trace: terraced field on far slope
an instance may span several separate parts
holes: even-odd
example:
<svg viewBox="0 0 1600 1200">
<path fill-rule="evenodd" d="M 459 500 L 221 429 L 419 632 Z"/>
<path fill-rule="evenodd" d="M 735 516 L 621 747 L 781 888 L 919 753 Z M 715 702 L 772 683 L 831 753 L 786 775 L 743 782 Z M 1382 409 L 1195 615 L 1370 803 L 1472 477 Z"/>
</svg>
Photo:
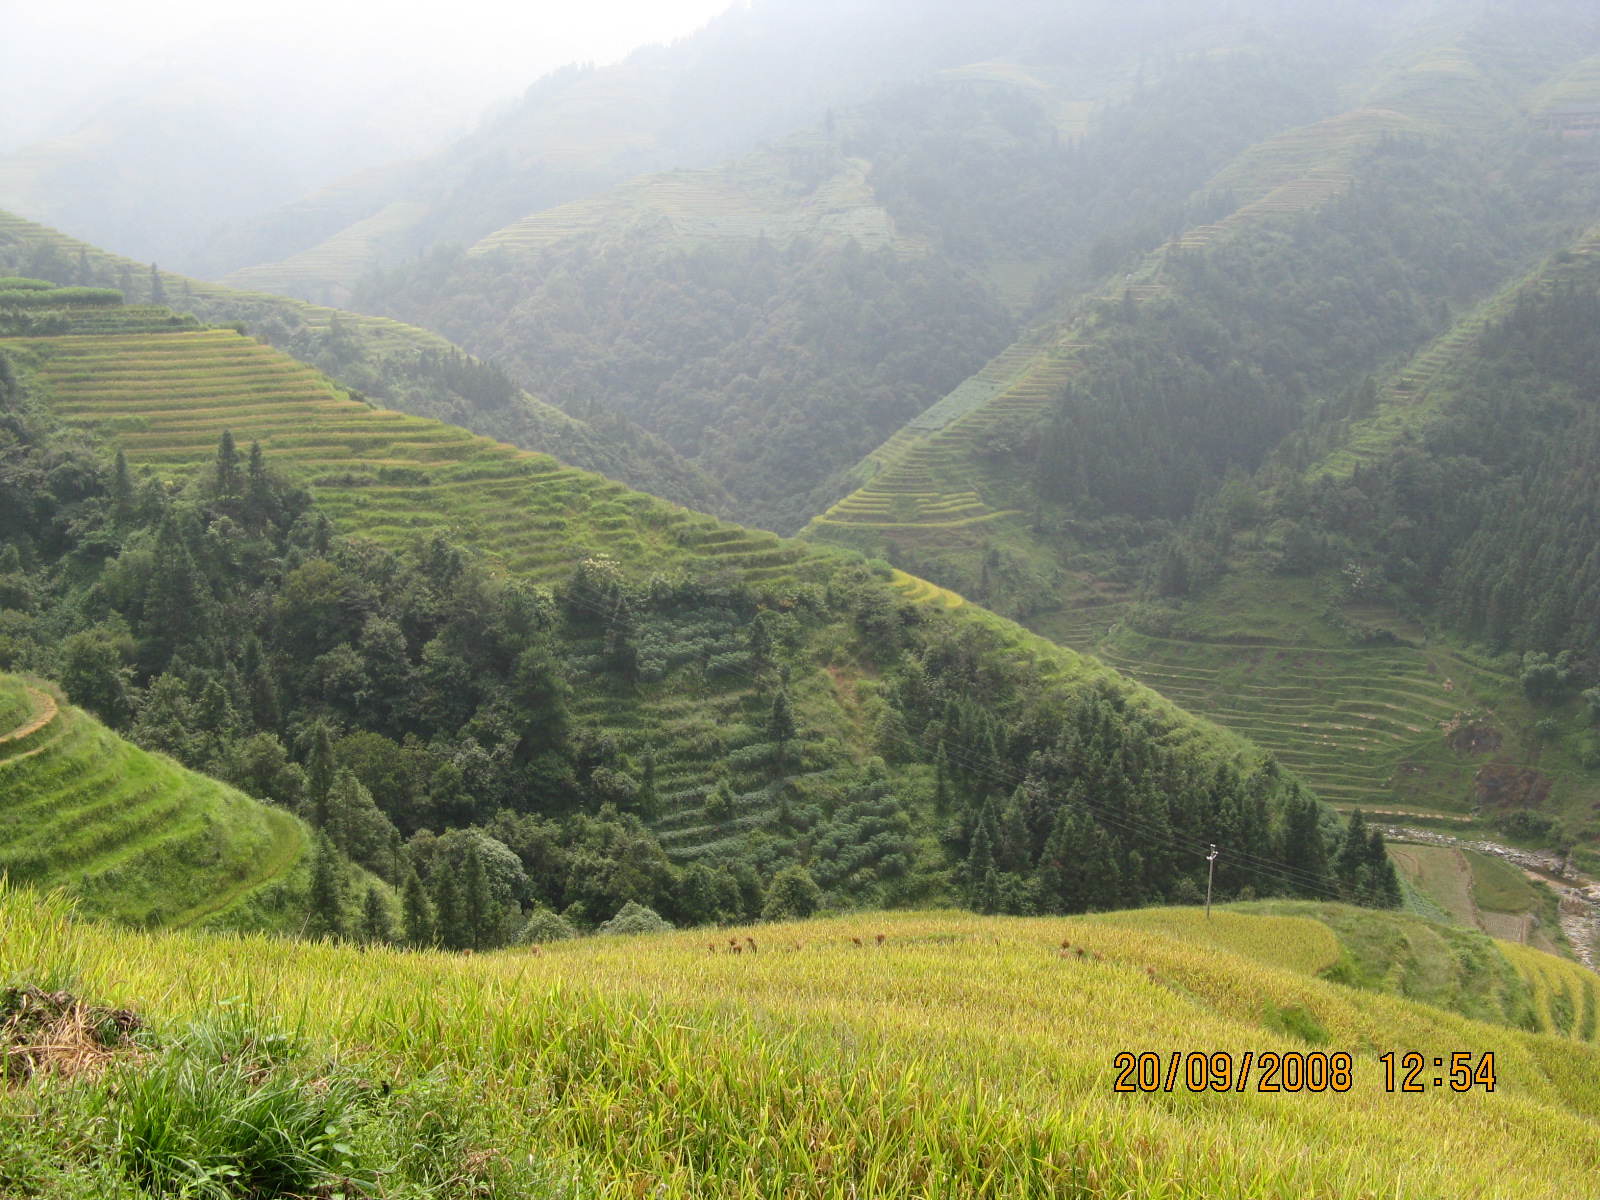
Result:
<svg viewBox="0 0 1600 1200">
<path fill-rule="evenodd" d="M 254 891 L 285 876 L 301 858 L 308 840 L 296 818 L 125 742 L 81 710 L 62 704 L 42 686 L 0 675 L 0 837 L 0 873 L 19 883 L 68 888 L 88 915 L 114 918 L 140 925 L 185 925 L 222 913 Z"/>
<path fill-rule="evenodd" d="M 1348 609 L 1341 614 L 1355 626 L 1371 628 L 1374 638 L 1362 645 L 1322 618 L 1325 606 L 1309 580 L 1234 578 L 1196 603 L 1189 626 L 1165 636 L 1144 635 L 1123 622 L 1128 600 L 1109 598 L 1031 620 L 1037 632 L 1088 654 L 1271 751 L 1329 802 L 1344 808 L 1465 818 L 1481 807 L 1491 816 L 1498 804 L 1520 805 L 1514 794 L 1495 791 L 1496 779 L 1550 787 L 1545 811 L 1560 812 L 1585 807 L 1596 798 L 1597 780 L 1569 764 L 1534 728 L 1542 714 L 1531 711 L 1516 681 L 1407 626 L 1397 613 Z M 1385 640 L 1380 629 L 1398 630 L 1403 636 Z"/>
<path fill-rule="evenodd" d="M 241 446 L 259 440 L 266 455 L 311 487 L 319 502 L 349 532 L 401 547 L 433 529 L 497 555 L 508 570 L 543 581 L 561 576 L 586 555 L 606 553 L 646 566 L 665 566 L 692 553 L 758 579 L 782 572 L 806 553 L 765 534 L 702 518 L 596 476 L 438 422 L 384 410 L 352 398 L 313 369 L 229 329 L 143 335 L 73 336 L 0 342 L 21 353 L 47 388 L 55 410 L 70 421 L 110 430 L 133 464 L 175 477 L 212 458 L 221 432 L 229 429 Z"/>
</svg>

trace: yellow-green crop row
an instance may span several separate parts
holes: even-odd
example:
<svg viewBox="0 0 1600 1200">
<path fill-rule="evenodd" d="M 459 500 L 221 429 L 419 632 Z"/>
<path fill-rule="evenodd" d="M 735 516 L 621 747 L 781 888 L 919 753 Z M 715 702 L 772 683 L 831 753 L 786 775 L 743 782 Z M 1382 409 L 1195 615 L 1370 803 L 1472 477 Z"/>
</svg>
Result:
<svg viewBox="0 0 1600 1200">
<path fill-rule="evenodd" d="M 1586 1194 L 1600 1168 L 1600 1054 L 1572 1041 L 1482 1024 L 1400 999 L 1354 991 L 1307 976 L 1332 950 L 1326 928 L 1306 917 L 1155 912 L 1069 920 L 1005 920 L 954 913 L 896 914 L 633 939 L 602 938 L 473 958 L 197 934 L 147 934 L 71 924 L 60 906 L 17 892 L 0 894 L 0 976 L 46 980 L 168 1023 L 244 1006 L 262 1021 L 301 1027 L 331 1050 L 394 1079 L 438 1068 L 454 1075 L 493 1121 L 502 1152 L 559 1162 L 594 1196 L 730 1197 L 1083 1196 L 1174 1197 L 1563 1197 Z M 1115 1093 L 1116 1052 L 1311 1052 L 1353 1055 L 1350 1091 Z M 1388 1094 L 1377 1055 L 1390 1048 L 1440 1056 L 1495 1054 L 1495 1092 Z M 1279 1032 L 1291 1011 L 1303 1036 Z"/>
</svg>

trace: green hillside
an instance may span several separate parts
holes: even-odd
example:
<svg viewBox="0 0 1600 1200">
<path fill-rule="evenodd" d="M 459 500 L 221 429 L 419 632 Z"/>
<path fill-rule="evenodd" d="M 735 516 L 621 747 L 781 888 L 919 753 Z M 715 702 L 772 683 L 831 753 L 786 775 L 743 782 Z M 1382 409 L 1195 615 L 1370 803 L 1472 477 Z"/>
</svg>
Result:
<svg viewBox="0 0 1600 1200">
<path fill-rule="evenodd" d="M 933 1190 L 944 1196 L 1139 1195 L 1175 1198 L 1331 1195 L 1562 1197 L 1581 1192 L 1598 1169 L 1593 1031 L 1564 1037 L 1566 1002 L 1582 1024 L 1593 1007 L 1593 978 L 1548 959 L 1551 1032 L 1538 1033 L 1323 979 L 1372 937 L 1354 926 L 1358 913 L 1305 906 L 1277 913 L 1156 910 L 1025 922 L 945 912 L 883 914 L 719 931 L 647 937 L 584 939 L 471 959 L 288 942 L 66 930 L 56 909 L 15 891 L 0 896 L 1 970 L 12 979 L 73 979 L 86 1003 L 127 1007 L 154 1024 L 161 1041 L 106 1076 L 0 1092 L 10 1129 L 6 1167 L 14 1184 L 67 1197 L 134 1193 L 140 1177 L 177 1179 L 215 1165 L 310 1192 L 329 1179 L 444 1196 L 554 1196 L 579 1184 L 591 1195 L 897 1197 Z M 205 1123 L 179 1145 L 141 1135 L 183 1104 L 244 1107 L 269 1086 L 285 1134 L 273 1146 L 237 1145 Z M 1424 1095 L 1387 1091 L 1380 1054 L 1392 1050 L 1445 1064 L 1419 1073 Z M 1464 1047 L 1475 1072 L 1491 1054 L 1494 1091 L 1433 1086 Z M 1150 1091 L 1117 1092 L 1119 1051 L 1156 1056 Z M 217 1063 L 205 1101 L 159 1086 Z M 224 1069 L 240 1045 L 254 1073 L 236 1085 Z M 1258 1091 L 1269 1053 L 1278 1056 L 1278 1091 Z M 1170 1093 L 1161 1090 L 1169 1061 L 1182 1067 Z M 315 1138 L 331 1127 L 343 1138 L 333 1150 Z M 426 1160 L 406 1150 L 431 1135 Z"/>
<path fill-rule="evenodd" d="M 536 455 L 357 401 L 311 369 L 232 331 L 179 327 L 167 331 L 1 339 L 24 439 L 1 483 L 18 498 L 1 525 L 0 656 L 94 694 L 97 708 L 145 743 L 306 815 L 359 865 L 400 889 L 413 868 L 439 881 L 439 855 L 463 853 L 469 828 L 505 866 L 497 904 L 547 906 L 592 926 L 633 900 L 688 923 L 759 915 L 782 872 L 800 870 L 817 890 L 806 905 L 869 906 L 962 897 L 989 909 L 1023 912 L 1197 896 L 1206 841 L 1222 838 L 1239 851 L 1218 871 L 1219 894 L 1353 895 L 1389 904 L 1385 861 L 1363 831 L 1348 835 L 1261 752 L 1104 668 L 919 580 L 849 556 L 718 522 Z"/>
<path fill-rule="evenodd" d="M 1264 746 L 1336 804 L 1462 817 L 1533 804 L 1582 822 L 1598 786 L 1575 739 L 1550 736 L 1547 722 L 1576 718 L 1573 702 L 1554 712 L 1523 694 L 1520 665 L 1443 636 L 1421 589 L 1369 584 L 1362 552 L 1303 539 L 1296 475 L 1326 503 L 1352 473 L 1404 457 L 1395 448 L 1430 438 L 1453 394 L 1450 379 L 1484 331 L 1514 311 L 1522 294 L 1569 287 L 1589 260 L 1586 241 L 1535 267 L 1596 213 L 1593 184 L 1572 166 L 1584 143 L 1545 135 L 1544 116 L 1568 79 L 1581 79 L 1580 44 L 1561 46 L 1544 16 L 1523 26 L 1509 8 L 1494 6 L 1421 26 L 1372 66 L 1357 108 L 1257 143 L 1206 184 L 1241 203 L 1225 219 L 1189 229 L 1081 301 L 1064 322 L 1042 325 L 860 463 L 857 490 L 812 521 L 804 537 L 862 549 L 1025 621 L 1040 634 L 1091 653 Z M 1466 517 L 1433 492 L 1398 519 L 1428 530 Z M 1410 544 L 1390 557 L 1388 581 L 1438 569 Z M 1531 202 L 1498 189 L 1514 178 Z M 1270 482 L 1257 498 L 1248 475 Z"/>
<path fill-rule="evenodd" d="M 309 844 L 304 826 L 293 817 L 127 743 L 82 710 L 62 703 L 52 688 L 0 674 L 0 872 L 15 885 L 67 889 L 84 914 L 144 926 L 183 926 L 220 918 L 261 891 L 290 877 Z"/>
<path fill-rule="evenodd" d="M 818 16 L 811 5 L 789 0 L 769 0 L 753 6 L 737 6 L 671 47 L 645 48 L 613 67 L 560 70 L 534 83 L 520 101 L 471 134 L 427 157 L 360 173 L 252 220 L 214 239 L 199 258 L 206 276 L 325 303 L 344 304 L 362 279 L 442 245 L 472 245 L 486 239 L 522 241 L 499 230 L 544 227 L 539 214 L 588 201 L 641 175 L 702 169 L 802 129 L 902 82 L 940 76 L 977 90 L 997 86 L 1037 95 L 1052 122 L 1069 135 L 1082 130 L 1089 113 L 1133 83 L 1142 50 L 1234 41 L 1245 31 L 1282 22 L 1272 5 L 1253 3 L 1249 12 L 1207 13 L 1174 23 L 1160 7 L 1109 14 L 1094 4 L 1067 4 L 1044 9 L 1010 0 L 981 13 L 949 5 L 931 11 L 903 0 L 873 0 Z M 731 206 L 748 217 L 748 196 Z"/>
<path fill-rule="evenodd" d="M 140 332 L 182 324 L 168 306 L 210 323 L 243 326 L 249 333 L 318 368 L 359 394 L 406 412 L 448 421 L 523 447 L 550 453 L 569 463 L 627 481 L 670 500 L 711 511 L 726 510 L 729 502 L 724 490 L 662 443 L 604 408 L 592 405 L 583 421 L 527 395 L 497 366 L 471 358 L 440 336 L 395 321 L 343 312 L 277 296 L 244 292 L 178 275 L 105 251 L 57 231 L 0 210 L 0 268 L 67 286 L 93 285 L 122 291 L 126 307 L 101 310 L 97 325 L 78 312 L 69 327 L 79 330 Z M 21 313 L 8 313 L 0 329 L 13 335 L 67 328 L 44 312 Z"/>
</svg>

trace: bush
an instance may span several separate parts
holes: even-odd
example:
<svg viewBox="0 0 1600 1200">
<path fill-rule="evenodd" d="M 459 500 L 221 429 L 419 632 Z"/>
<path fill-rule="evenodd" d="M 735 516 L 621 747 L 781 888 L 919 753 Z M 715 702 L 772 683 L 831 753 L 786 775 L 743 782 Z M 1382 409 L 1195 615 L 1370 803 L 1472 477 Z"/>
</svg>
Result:
<svg viewBox="0 0 1600 1200">
<path fill-rule="evenodd" d="M 650 908 L 629 900 L 614 917 L 598 926 L 601 934 L 640 934 L 664 932 L 673 929 L 673 925 Z"/>
<path fill-rule="evenodd" d="M 547 908 L 538 908 L 531 914 L 520 935 L 520 941 L 526 944 L 540 944 L 570 939 L 576 936 L 576 930 L 564 917 Z"/>
<path fill-rule="evenodd" d="M 71 287 L 46 291 L 24 288 L 0 290 L 0 308 L 91 307 L 113 307 L 123 304 L 123 293 L 114 289 L 77 287 Z"/>
<path fill-rule="evenodd" d="M 762 912 L 762 920 L 779 921 L 810 918 L 821 905 L 821 890 L 805 867 L 796 865 L 778 872 L 772 880 Z"/>
</svg>

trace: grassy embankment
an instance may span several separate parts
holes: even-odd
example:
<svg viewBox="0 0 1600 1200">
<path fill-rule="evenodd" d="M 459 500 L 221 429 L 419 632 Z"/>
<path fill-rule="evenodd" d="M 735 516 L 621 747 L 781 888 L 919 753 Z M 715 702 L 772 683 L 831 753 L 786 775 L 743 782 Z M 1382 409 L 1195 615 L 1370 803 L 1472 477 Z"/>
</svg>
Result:
<svg viewBox="0 0 1600 1200">
<path fill-rule="evenodd" d="M 308 845 L 304 827 L 292 816 L 127 743 L 84 712 L 60 702 L 47 686 L 0 674 L 0 872 L 16 882 L 71 890 L 84 913 L 140 925 L 182 926 L 205 920 L 224 920 L 238 907 L 255 905 L 255 917 L 270 925 L 272 886 L 288 882 Z"/>
<path fill-rule="evenodd" d="M 401 1103 L 410 1088 L 444 1087 L 490 1143 L 479 1171 L 522 1171 L 518 1192 L 555 1195 L 860 1197 L 1072 1195 L 1162 1197 L 1574 1195 L 1600 1171 L 1600 1056 L 1569 1037 L 1534 1034 L 1316 978 L 1351 956 L 1328 922 L 1359 919 L 1353 910 L 1220 911 L 1210 925 L 1194 910 L 1159 910 L 1062 920 L 989 919 L 954 913 L 897 914 L 645 939 L 597 939 L 474 958 L 187 934 L 155 935 L 69 925 L 53 907 L 16 892 L 0 896 L 0 976 L 69 984 L 89 999 L 137 1008 L 166 1028 L 243 1009 L 264 1027 L 299 1028 L 317 1056 L 385 1083 L 383 1104 Z M 1114 1053 L 1151 1052 L 1351 1052 L 1355 1065 L 1351 1091 L 1115 1094 Z M 1387 1094 L 1377 1054 L 1391 1048 L 1445 1057 L 1458 1050 L 1495 1054 L 1496 1092 Z M 11 1091 L 0 1104 L 48 1125 L 73 1110 L 70 1090 Z M 1534 965 L 1572 997 L 1571 968 L 1547 958 Z M 756 938 L 757 950 L 728 953 L 728 933 Z"/>
</svg>

